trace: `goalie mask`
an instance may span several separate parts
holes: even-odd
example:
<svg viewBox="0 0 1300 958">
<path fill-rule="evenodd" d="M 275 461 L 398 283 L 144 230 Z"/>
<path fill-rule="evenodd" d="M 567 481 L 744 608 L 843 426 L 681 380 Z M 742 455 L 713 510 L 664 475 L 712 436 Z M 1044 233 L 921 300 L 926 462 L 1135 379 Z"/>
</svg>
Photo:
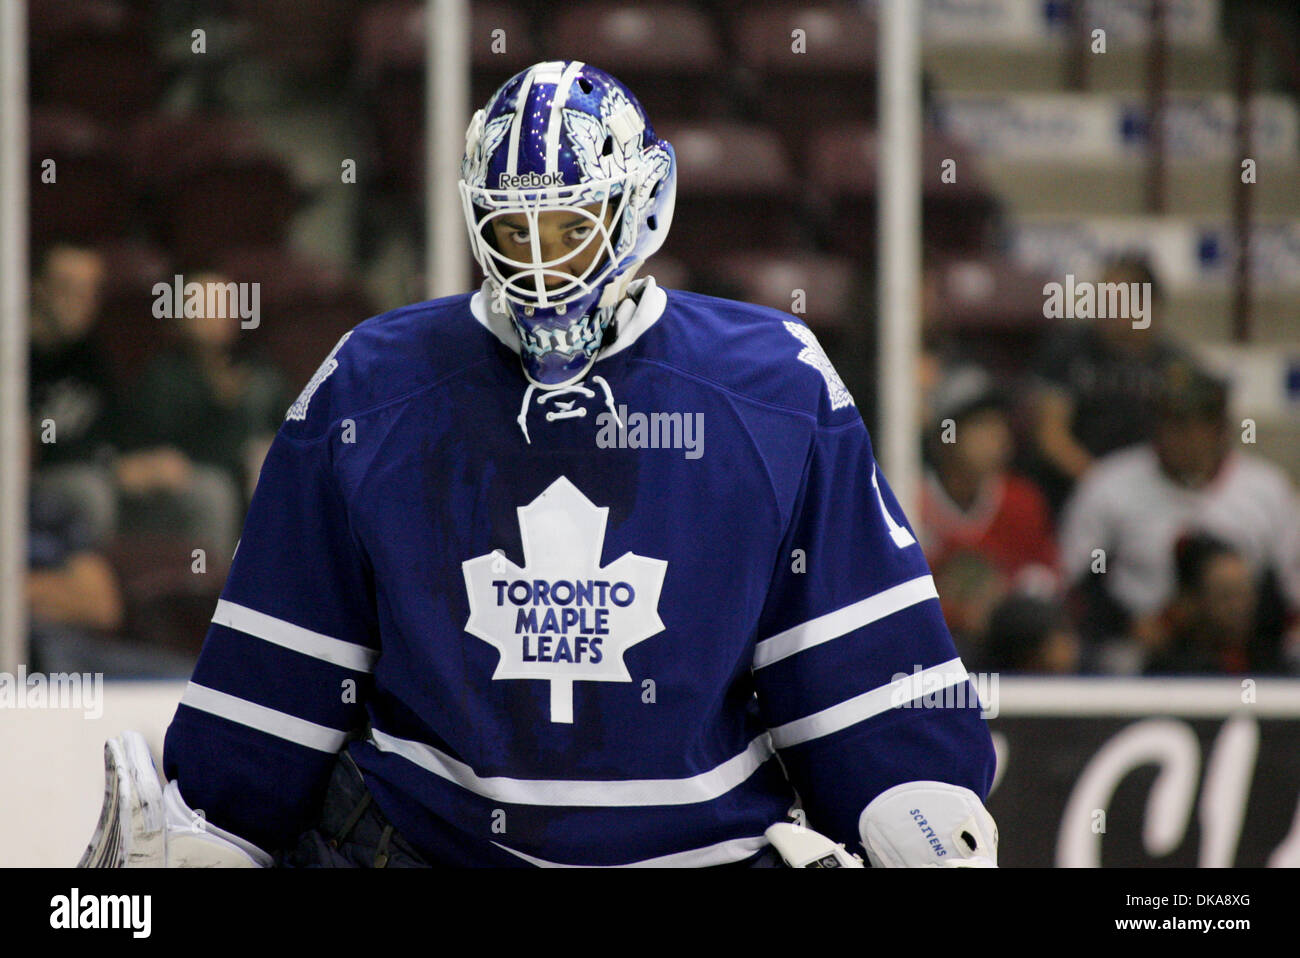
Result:
<svg viewBox="0 0 1300 958">
<path fill-rule="evenodd" d="M 577 60 L 539 63 L 508 80 L 470 121 L 459 186 L 473 254 L 484 273 L 497 306 L 506 308 L 520 337 L 523 368 L 530 381 L 548 389 L 581 381 L 594 361 L 616 307 L 642 262 L 660 248 L 669 228 L 675 199 L 675 156 L 669 143 L 657 138 L 641 106 L 629 90 L 609 74 Z M 543 215 L 560 212 L 569 243 L 561 252 L 542 249 Z M 496 239 L 494 224 L 509 231 L 512 241 L 503 249 Z"/>
</svg>

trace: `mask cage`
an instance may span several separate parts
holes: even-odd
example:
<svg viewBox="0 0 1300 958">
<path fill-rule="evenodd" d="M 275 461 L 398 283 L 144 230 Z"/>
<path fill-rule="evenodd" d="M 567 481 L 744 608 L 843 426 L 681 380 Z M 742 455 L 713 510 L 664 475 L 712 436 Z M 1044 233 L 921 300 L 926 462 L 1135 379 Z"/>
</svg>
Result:
<svg viewBox="0 0 1300 958">
<path fill-rule="evenodd" d="M 535 190 L 496 190 L 472 187 L 462 181 L 459 186 L 475 259 L 507 300 L 527 309 L 555 309 L 562 314 L 565 306 L 589 296 L 623 265 L 622 261 L 635 246 L 638 223 L 623 223 L 634 187 L 633 177 L 627 176 L 563 187 Z M 538 221 L 542 212 L 565 212 L 584 219 L 593 229 L 578 247 L 550 260 L 541 261 Z M 516 259 L 497 248 L 492 240 L 491 220 L 507 215 L 525 219 L 530 237 L 530 260 Z M 576 276 L 558 267 L 587 250 L 593 242 L 601 248 L 588 267 Z M 548 290 L 546 286 L 547 279 L 561 279 L 560 286 Z M 598 211 L 589 211 L 582 207 L 599 204 Z M 607 227 L 605 219 L 612 208 L 613 214 Z"/>
</svg>

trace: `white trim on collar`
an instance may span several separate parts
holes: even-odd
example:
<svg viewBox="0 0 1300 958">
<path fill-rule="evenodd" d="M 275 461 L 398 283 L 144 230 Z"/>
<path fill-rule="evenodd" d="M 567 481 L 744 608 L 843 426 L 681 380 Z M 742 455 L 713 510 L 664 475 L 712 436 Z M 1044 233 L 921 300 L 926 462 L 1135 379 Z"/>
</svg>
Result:
<svg viewBox="0 0 1300 958">
<path fill-rule="evenodd" d="M 631 345 L 661 317 L 666 307 L 667 297 L 663 289 L 657 286 L 653 276 L 647 276 L 633 282 L 629 288 L 628 295 L 620 304 L 611 327 L 617 329 L 616 341 L 607 348 L 602 348 L 595 362 L 618 353 Z M 471 313 L 477 321 L 507 347 L 518 355 L 521 348 L 520 339 L 508 315 L 491 308 L 487 282 L 470 299 Z"/>
</svg>

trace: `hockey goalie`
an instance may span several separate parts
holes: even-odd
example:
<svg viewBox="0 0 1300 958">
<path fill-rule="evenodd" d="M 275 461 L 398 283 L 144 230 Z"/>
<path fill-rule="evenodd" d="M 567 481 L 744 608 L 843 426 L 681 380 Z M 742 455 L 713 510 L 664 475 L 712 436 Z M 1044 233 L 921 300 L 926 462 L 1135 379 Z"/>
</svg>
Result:
<svg viewBox="0 0 1300 958">
<path fill-rule="evenodd" d="M 995 769 L 990 734 L 944 621 L 928 565 L 876 459 L 854 400 L 806 324 L 772 309 L 664 288 L 638 271 L 669 233 L 676 196 L 676 157 L 624 84 L 586 63 L 540 62 L 507 81 L 469 123 L 459 185 L 470 245 L 485 278 L 479 290 L 402 308 L 362 322 L 340 340 L 289 410 L 267 458 L 200 658 L 166 735 L 161 778 L 138 735 L 108 743 L 106 807 L 85 865 L 854 867 L 996 864 L 997 831 L 983 804 Z M 963 707 L 922 707 L 923 692 L 961 686 Z"/>
</svg>

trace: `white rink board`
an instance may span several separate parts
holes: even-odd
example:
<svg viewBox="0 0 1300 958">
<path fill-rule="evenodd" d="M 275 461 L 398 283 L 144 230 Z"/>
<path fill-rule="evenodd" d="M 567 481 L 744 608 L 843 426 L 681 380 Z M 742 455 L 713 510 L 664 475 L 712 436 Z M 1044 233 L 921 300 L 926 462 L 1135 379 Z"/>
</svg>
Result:
<svg viewBox="0 0 1300 958">
<path fill-rule="evenodd" d="M 104 783 L 103 748 L 105 740 L 129 728 L 142 732 L 160 765 L 163 737 L 185 687 L 185 682 L 129 682 L 103 682 L 101 716 L 92 719 L 79 709 L 0 708 L 0 853 L 0 867 L 27 866 L 64 867 L 77 864 L 94 830 L 102 803 Z"/>
<path fill-rule="evenodd" d="M 77 863 L 94 829 L 102 801 L 104 740 L 130 728 L 143 733 L 160 765 L 164 733 L 184 689 L 185 682 L 112 682 L 103 684 L 103 716 L 92 720 L 76 709 L 0 709 L 0 768 L 5 769 L 0 790 L 0 867 L 25 866 L 66 867 Z M 1300 717 L 1300 680 L 1259 679 L 1252 690 L 1254 702 L 1243 704 L 1240 678 L 1182 679 L 1045 679 L 1006 677 L 997 683 L 996 713 L 1005 716 L 1063 715 L 1107 717 L 1165 715 L 1183 717 L 1229 715 L 1246 711 L 1262 717 Z"/>
</svg>

